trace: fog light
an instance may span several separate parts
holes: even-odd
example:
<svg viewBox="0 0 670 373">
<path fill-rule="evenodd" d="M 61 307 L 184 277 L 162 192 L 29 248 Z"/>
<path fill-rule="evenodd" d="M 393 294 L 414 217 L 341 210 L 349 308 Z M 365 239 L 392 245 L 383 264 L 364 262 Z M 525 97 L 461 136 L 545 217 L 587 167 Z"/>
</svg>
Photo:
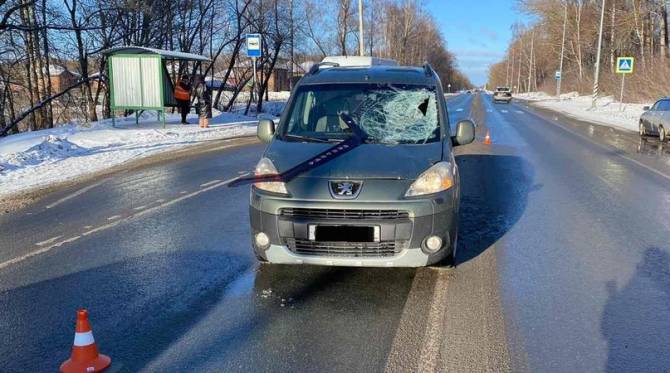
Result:
<svg viewBox="0 0 670 373">
<path fill-rule="evenodd" d="M 266 249 L 270 246 L 270 241 L 268 235 L 263 232 L 260 232 L 255 235 L 255 243 L 258 248 L 262 249 Z"/>
<path fill-rule="evenodd" d="M 425 241 L 425 250 L 429 253 L 434 253 L 438 251 L 442 246 L 443 241 L 440 237 L 436 236 L 429 236 Z"/>
</svg>

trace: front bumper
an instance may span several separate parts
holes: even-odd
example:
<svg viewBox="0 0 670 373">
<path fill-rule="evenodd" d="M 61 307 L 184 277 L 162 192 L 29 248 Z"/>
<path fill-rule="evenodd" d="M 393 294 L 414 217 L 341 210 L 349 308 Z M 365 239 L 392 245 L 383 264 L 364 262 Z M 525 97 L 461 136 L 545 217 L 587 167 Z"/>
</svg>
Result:
<svg viewBox="0 0 670 373">
<path fill-rule="evenodd" d="M 396 201 L 398 202 L 306 201 L 270 196 L 259 193 L 252 188 L 251 197 L 250 215 L 252 235 L 262 231 L 270 237 L 270 244 L 268 248 L 263 249 L 256 246 L 252 237 L 252 244 L 256 253 L 259 257 L 272 263 L 293 264 L 307 264 L 337 266 L 386 267 L 417 267 L 429 265 L 441 261 L 451 253 L 452 248 L 451 241 L 455 238 L 457 223 L 457 202 L 451 190 L 425 199 Z M 360 248 L 365 244 L 354 243 L 344 252 L 329 250 L 332 243 L 314 241 L 309 236 L 309 225 L 374 226 L 379 227 L 381 246 L 387 244 L 394 248 L 390 251 L 382 251 L 377 255 L 374 248 L 366 251 Z M 395 211 L 403 212 L 396 217 L 382 219 L 378 217 L 362 218 L 310 216 L 298 216 L 284 213 L 288 210 L 319 211 Z M 433 234 L 442 238 L 443 244 L 439 251 L 429 254 L 422 249 L 425 239 Z M 300 249 L 310 249 L 311 245 L 318 246 L 318 251 L 312 252 Z"/>
<path fill-rule="evenodd" d="M 508 103 L 512 101 L 512 97 L 510 96 L 494 96 L 493 99 L 494 102 L 503 101 Z"/>
</svg>

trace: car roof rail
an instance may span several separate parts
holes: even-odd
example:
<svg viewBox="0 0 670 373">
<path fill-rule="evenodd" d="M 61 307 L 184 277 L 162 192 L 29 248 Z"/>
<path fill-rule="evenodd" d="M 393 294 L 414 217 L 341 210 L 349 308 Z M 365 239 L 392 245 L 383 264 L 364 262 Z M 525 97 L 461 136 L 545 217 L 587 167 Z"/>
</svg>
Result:
<svg viewBox="0 0 670 373">
<path fill-rule="evenodd" d="M 429 63 L 425 63 L 423 66 L 424 72 L 427 77 L 432 77 L 436 74 L 434 70 L 430 64 Z"/>
<path fill-rule="evenodd" d="M 340 66 L 338 63 L 325 61 L 327 62 L 322 62 L 314 64 L 309 70 L 307 75 L 312 75 L 317 74 L 322 66 L 334 67 L 338 67 Z"/>
</svg>

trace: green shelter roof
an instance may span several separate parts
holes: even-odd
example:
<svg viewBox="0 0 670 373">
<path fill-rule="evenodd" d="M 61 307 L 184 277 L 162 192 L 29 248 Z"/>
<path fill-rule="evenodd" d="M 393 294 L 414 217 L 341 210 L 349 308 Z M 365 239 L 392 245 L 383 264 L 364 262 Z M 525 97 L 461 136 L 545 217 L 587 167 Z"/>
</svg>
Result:
<svg viewBox="0 0 670 373">
<path fill-rule="evenodd" d="M 146 54 L 159 55 L 162 59 L 171 60 L 200 61 L 210 61 L 210 59 L 201 55 L 183 52 L 163 50 L 154 48 L 138 46 L 120 46 L 101 51 L 104 55 L 127 54 Z"/>
</svg>

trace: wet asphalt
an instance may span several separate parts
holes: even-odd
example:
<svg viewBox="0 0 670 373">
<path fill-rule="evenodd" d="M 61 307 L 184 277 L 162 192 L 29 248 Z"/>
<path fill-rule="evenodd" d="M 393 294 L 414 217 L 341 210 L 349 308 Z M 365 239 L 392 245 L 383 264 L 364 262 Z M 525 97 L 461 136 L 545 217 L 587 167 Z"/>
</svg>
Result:
<svg viewBox="0 0 670 373">
<path fill-rule="evenodd" d="M 566 371 L 668 371 L 670 340 L 670 145 L 582 122 L 517 102 L 510 105 L 492 103 L 489 96 L 461 95 L 448 99 L 451 124 L 469 116 L 478 123 L 478 142 L 457 150 L 462 192 L 457 268 L 367 269 L 259 265 L 251 254 L 247 221 L 248 187 L 227 188 L 225 182 L 254 167 L 264 147 L 251 139 L 223 142 L 214 150 L 121 173 L 56 192 L 20 210 L 0 216 L 0 372 L 53 371 L 69 356 L 76 308 L 88 307 L 98 348 L 113 358 L 112 371 Z M 494 145 L 480 143 L 488 129 Z"/>
</svg>

